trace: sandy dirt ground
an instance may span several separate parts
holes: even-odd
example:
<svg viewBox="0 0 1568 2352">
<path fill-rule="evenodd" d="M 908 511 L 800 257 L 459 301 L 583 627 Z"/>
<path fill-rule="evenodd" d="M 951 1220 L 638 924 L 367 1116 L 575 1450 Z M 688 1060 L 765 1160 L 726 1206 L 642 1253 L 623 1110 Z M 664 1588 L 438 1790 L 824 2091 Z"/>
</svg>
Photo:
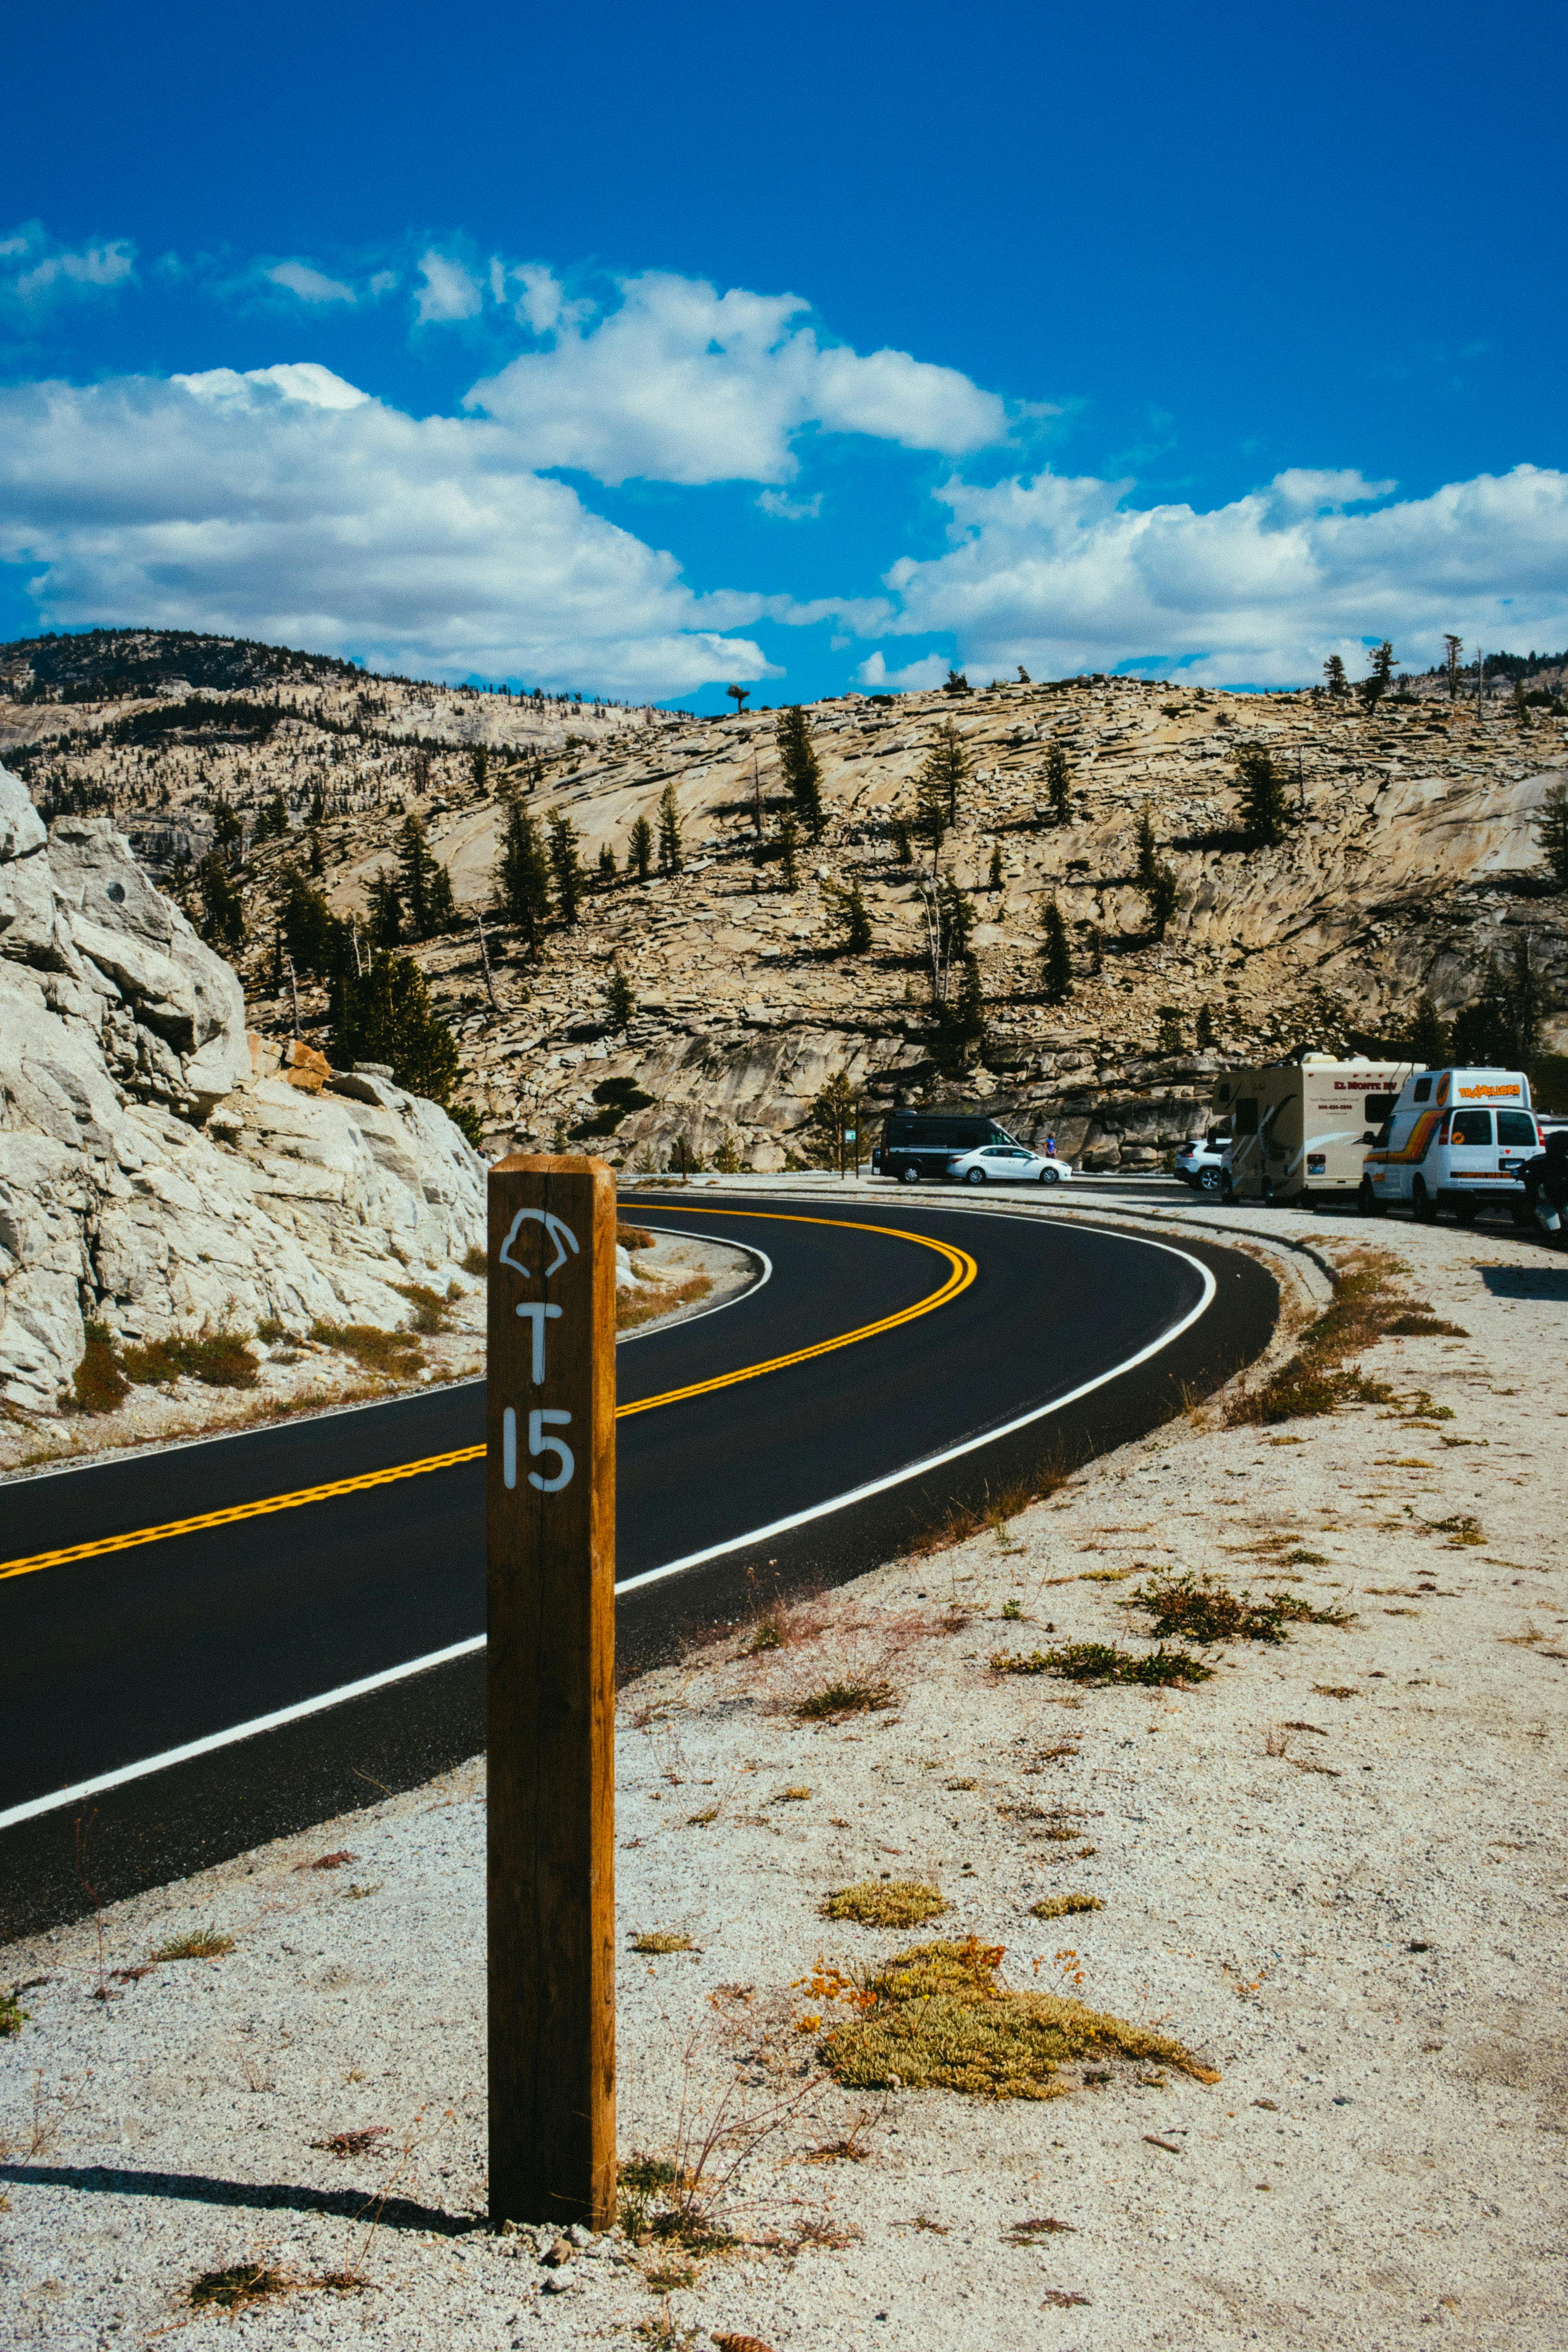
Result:
<svg viewBox="0 0 1568 2352">
<path fill-rule="evenodd" d="M 483 1767 L 447 1780 L 125 1905 L 89 1921 L 0 1955 L 26 2020 L 0 2045 L 0 2311 L 16 2345 L 371 2343 L 481 2352 L 557 2344 L 955 2347 L 1557 2347 L 1566 2336 L 1563 1732 L 1568 1708 L 1568 1603 L 1563 1527 L 1568 1263 L 1513 1234 L 1386 1225 L 1371 1238 L 1402 1263 L 1401 1287 L 1462 1330 L 1379 1341 L 1361 1365 L 1391 1396 L 1276 1426 L 1226 1426 L 1225 1398 L 1077 1475 L 1061 1491 L 809 1604 L 759 1615 L 759 1627 L 625 1689 L 618 1717 L 621 2152 L 693 2168 L 721 2249 L 616 2232 L 545 2261 L 555 2233 L 485 2231 Z M 878 1968 L 914 1941 L 977 1937 L 1013 1989 L 1058 1990 L 1179 2041 L 1205 2075 L 1134 2058 L 1064 2064 L 1044 2100 L 836 2084 L 820 2053 Z M 1206 1573 L 1258 1600 L 1288 1591 L 1348 1622 L 1288 1622 L 1285 1639 L 1202 1647 L 1213 1675 L 1184 1688 L 1095 1687 L 996 1671 L 993 1659 L 1083 1640 L 1150 1654 L 1149 1619 L 1128 1603 L 1153 1570 Z M 823 1916 L 834 1889 L 929 1885 L 950 1907 L 924 1928 L 880 1928 Z M 233 2317 L 191 2301 L 194 2281 L 238 2265 L 278 2286 Z M 886 1685 L 885 1705 L 821 1722 L 795 1711 L 830 1684 Z M 153 1960 L 203 1930 L 233 1944 L 217 1958 Z M 1030 1906 L 1071 1893 L 1101 1907 L 1044 1919 Z M 650 1933 L 692 1948 L 638 1953 Z"/>
</svg>

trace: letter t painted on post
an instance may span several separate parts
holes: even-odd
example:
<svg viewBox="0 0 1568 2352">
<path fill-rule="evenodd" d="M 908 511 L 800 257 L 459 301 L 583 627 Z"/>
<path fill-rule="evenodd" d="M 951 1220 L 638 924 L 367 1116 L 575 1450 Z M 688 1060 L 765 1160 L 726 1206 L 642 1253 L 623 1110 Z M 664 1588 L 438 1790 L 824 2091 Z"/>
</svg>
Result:
<svg viewBox="0 0 1568 2352">
<path fill-rule="evenodd" d="M 510 1155 L 489 1175 L 489 1284 L 487 1410 L 489 2221 L 608 2227 L 616 2211 L 614 1757 L 616 1198 L 613 1175 L 595 1158 Z"/>
</svg>

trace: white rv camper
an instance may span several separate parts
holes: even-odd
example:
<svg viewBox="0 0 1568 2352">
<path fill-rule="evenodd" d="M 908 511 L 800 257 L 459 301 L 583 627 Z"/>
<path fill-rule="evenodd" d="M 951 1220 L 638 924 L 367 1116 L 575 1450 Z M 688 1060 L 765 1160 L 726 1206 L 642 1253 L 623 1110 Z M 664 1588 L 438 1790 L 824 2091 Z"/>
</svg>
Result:
<svg viewBox="0 0 1568 2352">
<path fill-rule="evenodd" d="M 1231 1074 L 1215 1087 L 1215 1108 L 1229 1120 L 1233 1140 L 1221 1187 L 1224 1198 L 1295 1203 L 1315 1199 L 1354 1201 L 1362 1184 L 1365 1134 L 1386 1120 L 1415 1066 L 1308 1054 L 1293 1061 Z"/>
</svg>

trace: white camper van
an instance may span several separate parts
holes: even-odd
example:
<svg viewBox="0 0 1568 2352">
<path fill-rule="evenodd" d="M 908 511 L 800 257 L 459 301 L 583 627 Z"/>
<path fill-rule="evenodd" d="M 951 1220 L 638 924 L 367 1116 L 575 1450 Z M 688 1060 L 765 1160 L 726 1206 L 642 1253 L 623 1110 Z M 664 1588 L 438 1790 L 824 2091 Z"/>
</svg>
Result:
<svg viewBox="0 0 1568 2352">
<path fill-rule="evenodd" d="M 1342 1060 L 1321 1054 L 1307 1054 L 1295 1061 L 1231 1074 L 1215 1087 L 1215 1110 L 1229 1122 L 1232 1140 L 1220 1190 L 1225 1199 L 1287 1202 L 1337 1199 L 1349 1206 L 1362 1182 L 1365 1131 L 1388 1118 L 1414 1066 L 1375 1063 L 1360 1056 Z"/>
<path fill-rule="evenodd" d="M 1413 1075 L 1367 1150 L 1360 1197 L 1363 1210 L 1376 1214 L 1391 1204 L 1408 1204 L 1418 1221 L 1430 1222 L 1442 1207 L 1451 1207 L 1460 1223 L 1470 1223 L 1484 1203 L 1506 1206 L 1519 1224 L 1527 1223 L 1530 1214 L 1524 1169 L 1540 1148 L 1538 1126 L 1531 1108 L 1530 1081 L 1523 1072 L 1491 1068 L 1449 1069 Z"/>
</svg>

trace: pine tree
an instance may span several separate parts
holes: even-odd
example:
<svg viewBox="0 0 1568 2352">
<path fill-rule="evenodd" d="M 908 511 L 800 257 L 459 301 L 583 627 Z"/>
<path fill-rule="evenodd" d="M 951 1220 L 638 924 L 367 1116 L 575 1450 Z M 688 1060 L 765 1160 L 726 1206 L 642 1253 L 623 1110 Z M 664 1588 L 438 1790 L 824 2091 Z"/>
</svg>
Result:
<svg viewBox="0 0 1568 2352">
<path fill-rule="evenodd" d="M 370 877 L 366 889 L 368 906 L 367 927 L 373 946 L 387 949 L 396 946 L 403 939 L 403 909 L 395 875 L 384 867 Z"/>
<path fill-rule="evenodd" d="M 1196 1020 L 1194 1040 L 1197 1051 L 1205 1053 L 1214 1050 L 1217 1041 L 1213 1013 L 1208 1003 L 1200 1006 Z"/>
<path fill-rule="evenodd" d="M 1544 798 L 1536 840 L 1560 888 L 1568 889 L 1568 787 L 1560 782 L 1550 789 Z"/>
<path fill-rule="evenodd" d="M 580 862 L 580 844 L 574 825 L 563 812 L 551 812 L 547 819 L 549 831 L 548 851 L 555 888 L 557 911 L 563 924 L 570 929 L 577 924 L 579 904 L 584 879 Z"/>
<path fill-rule="evenodd" d="M 200 863 L 198 879 L 203 909 L 202 934 L 206 942 L 221 953 L 232 956 L 239 952 L 245 942 L 245 919 L 242 895 L 220 853 L 216 849 Z"/>
<path fill-rule="evenodd" d="M 366 972 L 342 971 L 333 992 L 329 1055 L 336 1067 L 351 1069 L 357 1061 L 374 1062 L 391 1066 L 396 1084 L 446 1107 L 461 1072 L 455 1037 L 431 1006 L 426 978 L 411 957 L 376 951 Z"/>
<path fill-rule="evenodd" d="M 518 929 L 529 958 L 537 958 L 550 909 L 549 866 L 536 823 L 514 798 L 508 805 L 501 846 L 495 871 L 496 895 L 502 918 Z"/>
<path fill-rule="evenodd" d="M 922 769 L 917 779 L 917 808 L 914 829 L 930 849 L 933 871 L 944 840 L 947 827 L 947 795 L 940 781 Z"/>
<path fill-rule="evenodd" d="M 951 695 L 967 694 L 970 690 L 969 684 L 966 674 L 950 667 L 942 690 Z"/>
<path fill-rule="evenodd" d="M 1460 671 L 1460 658 L 1463 649 L 1463 639 L 1456 634 L 1446 632 L 1444 637 L 1445 654 L 1445 667 L 1450 702 L 1457 701 Z"/>
<path fill-rule="evenodd" d="M 1348 681 L 1342 657 L 1336 653 L 1330 656 L 1323 665 L 1323 671 L 1330 695 L 1334 698 L 1342 698 L 1348 691 Z"/>
<path fill-rule="evenodd" d="M 254 835 L 257 845 L 267 839 L 285 837 L 289 830 L 289 819 L 286 803 L 281 790 L 275 790 L 263 803 L 258 816 Z"/>
<path fill-rule="evenodd" d="M 631 828 L 628 847 L 628 861 L 639 882 L 647 882 L 650 876 L 653 854 L 653 835 L 646 816 L 639 815 Z"/>
<path fill-rule="evenodd" d="M 844 1167 L 846 1129 L 857 1123 L 857 1105 L 853 1089 L 844 1072 L 836 1072 L 814 1100 L 806 1116 L 806 1139 L 814 1159 L 842 1172 Z"/>
<path fill-rule="evenodd" d="M 797 850 L 798 843 L 797 829 L 794 818 L 786 815 L 781 822 L 778 833 L 783 887 L 788 890 L 795 889 L 798 882 Z"/>
<path fill-rule="evenodd" d="M 672 780 L 666 784 L 659 805 L 658 841 L 658 869 L 662 875 L 673 875 L 682 869 L 683 862 L 679 805 Z"/>
<path fill-rule="evenodd" d="M 1171 1058 L 1180 1055 L 1185 1050 L 1179 1007 L 1165 1005 L 1157 1008 L 1158 1030 L 1155 1047 L 1156 1055 L 1162 1058 Z"/>
<path fill-rule="evenodd" d="M 1284 779 L 1267 749 L 1260 745 L 1246 745 L 1237 752 L 1237 782 L 1241 799 L 1242 826 L 1254 846 L 1273 846 L 1282 841 L 1289 818 L 1289 807 Z"/>
<path fill-rule="evenodd" d="M 1066 925 L 1054 893 L 1045 907 L 1043 951 L 1044 970 L 1044 992 L 1047 1003 L 1058 1003 L 1066 1001 L 1072 986 L 1072 962 Z"/>
<path fill-rule="evenodd" d="M 1385 640 L 1373 650 L 1368 677 L 1361 683 L 1363 698 L 1370 713 L 1391 685 L 1395 658 L 1391 642 Z"/>
<path fill-rule="evenodd" d="M 1017 665 L 1017 682 L 1027 685 L 1031 683 L 1030 673 L 1021 665 Z"/>
<path fill-rule="evenodd" d="M 618 962 L 613 963 L 607 993 L 606 1009 L 610 1028 L 616 1032 L 625 1031 L 636 1013 L 636 999 L 630 984 Z"/>
<path fill-rule="evenodd" d="M 825 891 L 834 920 L 839 925 L 842 935 L 838 943 L 840 953 L 863 954 L 872 946 L 871 924 L 859 881 L 856 880 L 847 890 L 826 886 Z"/>
<path fill-rule="evenodd" d="M 821 799 L 821 772 L 805 713 L 798 704 L 781 710 L 775 725 L 775 740 L 783 778 L 799 822 L 812 840 L 820 837 L 826 822 Z"/>
<path fill-rule="evenodd" d="M 396 849 L 399 872 L 399 892 L 409 938 L 422 942 L 452 927 L 455 916 L 449 876 L 429 851 L 424 826 L 416 816 L 409 814 L 398 831 Z"/>
<path fill-rule="evenodd" d="M 1071 817 L 1071 772 L 1065 751 L 1061 745 L 1053 743 L 1047 755 L 1046 772 L 1047 790 L 1058 824 L 1068 824 Z"/>
<path fill-rule="evenodd" d="M 348 956 L 347 927 L 332 911 L 324 894 L 293 869 L 287 869 L 279 919 L 283 948 L 300 972 L 323 977 L 330 975 Z"/>
<path fill-rule="evenodd" d="M 1156 859 L 1152 875 L 1146 886 L 1151 928 L 1156 940 L 1163 940 L 1177 904 L 1179 885 L 1174 870 L 1166 863 Z"/>
<path fill-rule="evenodd" d="M 951 720 L 938 726 L 934 744 L 916 780 L 922 802 L 941 807 L 947 828 L 955 828 L 958 823 L 960 796 L 970 779 L 970 765 L 962 737 Z"/>
<path fill-rule="evenodd" d="M 609 843 L 601 845 L 597 859 L 596 876 L 598 886 L 602 890 L 612 887 L 616 878 L 616 868 L 614 849 Z"/>
<path fill-rule="evenodd" d="M 1147 888 L 1152 883 L 1158 861 L 1155 836 L 1149 807 L 1146 803 L 1141 814 L 1136 834 L 1137 850 L 1136 872 L 1139 882 Z"/>
<path fill-rule="evenodd" d="M 214 831 L 213 850 L 227 866 L 233 867 L 242 860 L 244 849 L 244 829 L 241 820 L 224 796 L 219 794 L 215 803 L 213 814 Z"/>
<path fill-rule="evenodd" d="M 944 1024 L 950 1043 L 959 1049 L 966 1048 L 981 1039 L 984 1032 L 984 1009 L 981 975 L 977 958 L 972 953 L 966 953 L 962 960 L 958 987 L 951 998 Z"/>
<path fill-rule="evenodd" d="M 727 697 L 735 702 L 737 719 L 742 714 L 745 703 L 751 694 L 751 689 L 737 684 L 729 684 L 726 688 Z"/>
<path fill-rule="evenodd" d="M 313 825 L 308 832 L 307 838 L 309 869 L 312 877 L 321 877 L 324 872 L 325 865 L 324 849 L 321 832 Z"/>
<path fill-rule="evenodd" d="M 1409 1042 L 1411 1057 L 1432 1069 L 1448 1066 L 1450 1055 L 1448 1029 L 1429 992 L 1423 992 L 1417 998 Z"/>
<path fill-rule="evenodd" d="M 1005 881 L 1001 846 L 999 843 L 993 845 L 991 856 L 987 886 L 992 891 L 1001 891 L 1005 886 Z"/>
<path fill-rule="evenodd" d="M 489 756 L 487 747 L 482 744 L 474 746 L 471 755 L 471 776 L 475 792 L 481 797 L 489 793 Z"/>
<path fill-rule="evenodd" d="M 897 860 L 900 865 L 908 866 L 914 861 L 910 823 L 900 816 L 892 820 L 892 835 Z"/>
</svg>

